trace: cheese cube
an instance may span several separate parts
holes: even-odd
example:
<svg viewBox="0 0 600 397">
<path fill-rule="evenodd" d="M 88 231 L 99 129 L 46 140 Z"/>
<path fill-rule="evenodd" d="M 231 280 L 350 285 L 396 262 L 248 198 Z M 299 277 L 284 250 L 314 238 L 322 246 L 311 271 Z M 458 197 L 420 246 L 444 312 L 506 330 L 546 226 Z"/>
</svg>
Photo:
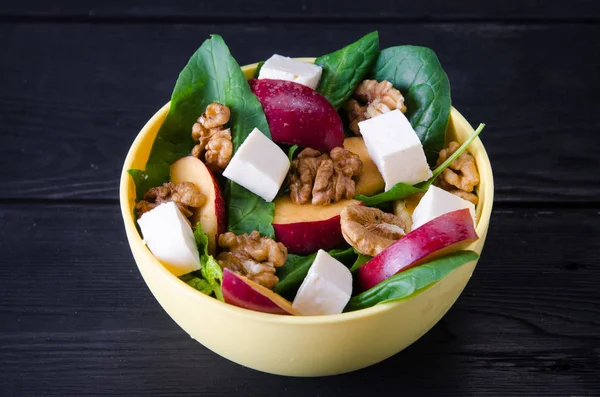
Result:
<svg viewBox="0 0 600 397">
<path fill-rule="evenodd" d="M 412 217 L 413 224 L 412 229 L 413 230 L 434 219 L 447 213 L 463 209 L 468 208 L 473 218 L 474 225 L 476 225 L 476 218 L 475 205 L 472 203 L 442 189 L 432 185 L 421 199 L 419 203 L 413 212 Z"/>
<path fill-rule="evenodd" d="M 174 202 L 167 202 L 160 205 L 142 215 L 138 221 L 142 234 L 146 244 L 154 256 L 160 261 L 176 276 L 180 276 L 200 269 L 200 265 L 199 252 L 195 240 L 192 229 L 188 221 L 178 208 Z"/>
<path fill-rule="evenodd" d="M 268 202 L 272 201 L 277 194 L 286 176 L 290 166 L 289 160 L 286 154 L 272 141 L 259 130 L 256 127 L 248 136 L 235 153 L 229 164 L 223 172 L 223 176 L 235 182 L 261 197 Z"/>
<path fill-rule="evenodd" d="M 406 117 L 397 109 L 358 123 L 362 135 L 369 154 L 382 176 L 386 185 L 385 189 L 388 190 L 397 183 L 402 182 L 410 185 L 424 181 L 431 177 L 432 173 L 428 166 L 421 142 Z"/>
<path fill-rule="evenodd" d="M 292 81 L 309 87 L 315 90 L 318 85 L 322 72 L 322 68 L 316 65 L 296 60 L 290 58 L 275 54 L 264 63 L 259 73 L 259 79 L 271 79 Z"/>
<path fill-rule="evenodd" d="M 315 259 L 309 270 L 307 275 L 299 289 L 293 302 L 292 307 L 297 310 L 303 315 L 322 315 L 337 314 L 341 313 L 350 299 L 352 291 L 352 276 L 350 270 L 343 264 L 332 257 L 325 251 L 319 250 Z"/>
</svg>

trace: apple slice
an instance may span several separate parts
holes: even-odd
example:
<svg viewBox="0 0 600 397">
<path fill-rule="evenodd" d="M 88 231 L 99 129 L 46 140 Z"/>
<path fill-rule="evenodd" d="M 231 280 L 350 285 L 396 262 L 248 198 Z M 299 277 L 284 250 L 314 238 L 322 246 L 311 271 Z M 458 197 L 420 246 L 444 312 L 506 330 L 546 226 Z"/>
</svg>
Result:
<svg viewBox="0 0 600 397">
<path fill-rule="evenodd" d="M 312 148 L 324 152 L 328 152 L 334 148 L 342 146 L 344 139 L 343 124 L 336 110 L 327 99 L 311 88 L 291 81 L 264 79 L 259 80 L 253 79 L 249 83 L 252 90 L 261 103 L 267 119 L 273 141 L 280 143 Z"/>
<path fill-rule="evenodd" d="M 191 221 L 193 227 L 200 223 L 204 232 L 208 235 L 208 246 L 209 254 L 215 255 L 217 246 L 217 239 L 219 235 L 227 231 L 227 223 L 225 202 L 218 183 L 211 172 L 202 161 L 195 157 L 191 156 L 187 156 L 178 160 L 171 165 L 170 172 L 171 181 L 174 183 L 180 183 L 185 181 L 194 183 L 207 198 L 206 203 L 201 207 L 192 209 L 193 213 Z"/>
<path fill-rule="evenodd" d="M 478 238 L 473 223 L 472 216 L 467 208 L 442 215 L 434 219 L 409 233 L 403 238 L 393 244 L 365 264 L 359 269 L 358 276 L 359 283 L 363 290 L 367 290 L 394 275 L 431 259 L 435 256 L 446 254 L 451 250 L 456 249 L 455 245 L 459 243 L 468 243 Z"/>
<path fill-rule="evenodd" d="M 293 315 L 300 315 L 293 307 L 291 303 L 281 296 L 241 275 L 235 273 L 226 268 L 223 271 L 223 276 L 222 289 L 225 302 L 233 305 L 251 310 L 256 311 L 274 314 Z"/>
<path fill-rule="evenodd" d="M 356 195 L 361 195 L 371 196 L 384 191 L 385 187 L 385 182 L 375 164 L 369 155 L 366 146 L 362 137 L 351 137 L 345 139 L 343 144 L 345 149 L 350 151 L 358 155 L 363 164 L 362 170 L 356 180 Z"/>
<path fill-rule="evenodd" d="M 326 206 L 320 206 L 309 204 L 294 204 L 288 196 L 282 196 L 275 200 L 275 207 L 273 224 L 276 240 L 284 244 L 292 254 L 305 255 L 322 249 L 327 251 L 341 245 L 345 241 L 341 233 L 340 218 L 341 211 L 348 205 L 363 204 L 356 200 L 342 200 Z"/>
</svg>

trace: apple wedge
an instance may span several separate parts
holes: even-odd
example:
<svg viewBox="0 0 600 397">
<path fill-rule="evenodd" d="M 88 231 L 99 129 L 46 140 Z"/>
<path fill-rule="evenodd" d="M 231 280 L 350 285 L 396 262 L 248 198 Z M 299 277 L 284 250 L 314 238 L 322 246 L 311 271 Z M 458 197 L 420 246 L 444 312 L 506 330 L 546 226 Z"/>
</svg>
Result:
<svg viewBox="0 0 600 397">
<path fill-rule="evenodd" d="M 375 164 L 369 155 L 366 146 L 362 137 L 351 137 L 345 139 L 343 144 L 344 148 L 358 155 L 363 165 L 362 170 L 356 180 L 356 195 L 362 195 L 371 196 L 383 192 L 385 188 L 385 182 Z"/>
<path fill-rule="evenodd" d="M 358 280 L 362 290 L 367 290 L 394 275 L 431 259 L 436 256 L 445 254 L 452 250 L 457 249 L 456 245 L 460 243 L 468 243 L 478 238 L 473 223 L 472 216 L 467 208 L 442 215 L 414 230 L 390 246 L 361 267 L 358 272 Z"/>
<path fill-rule="evenodd" d="M 292 304 L 284 298 L 270 290 L 248 279 L 225 268 L 223 271 L 223 276 L 222 289 L 225 302 L 236 306 L 255 311 L 274 314 L 291 315 L 299 315 L 298 311 L 292 308 Z"/>
<path fill-rule="evenodd" d="M 200 223 L 204 232 L 208 235 L 208 248 L 211 255 L 216 253 L 218 235 L 227 232 L 227 223 L 225 202 L 218 183 L 211 172 L 202 161 L 195 157 L 191 156 L 187 156 L 180 159 L 171 165 L 170 172 L 171 181 L 174 183 L 180 183 L 185 181 L 194 183 L 206 197 L 207 201 L 203 206 L 193 209 L 193 213 L 191 221 L 193 227 Z"/>
<path fill-rule="evenodd" d="M 249 83 L 252 90 L 261 103 L 268 122 L 272 138 L 274 142 L 313 148 L 322 152 L 328 152 L 336 147 L 342 146 L 344 139 L 343 124 L 336 110 L 325 97 L 309 87 L 291 81 L 264 79 L 252 79 Z"/>
<path fill-rule="evenodd" d="M 275 200 L 275 208 L 273 224 L 276 240 L 284 244 L 292 254 L 305 255 L 322 249 L 327 251 L 341 245 L 345 241 L 341 233 L 340 214 L 345 206 L 361 204 L 358 200 L 342 200 L 326 206 L 320 206 L 309 204 L 294 204 L 288 196 L 282 196 Z"/>
</svg>

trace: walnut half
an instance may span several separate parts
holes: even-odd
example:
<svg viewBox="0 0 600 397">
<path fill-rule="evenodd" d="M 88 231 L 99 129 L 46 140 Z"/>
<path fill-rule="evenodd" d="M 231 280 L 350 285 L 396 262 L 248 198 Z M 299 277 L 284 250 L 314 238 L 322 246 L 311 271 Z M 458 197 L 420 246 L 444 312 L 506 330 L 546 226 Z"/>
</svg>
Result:
<svg viewBox="0 0 600 397">
<path fill-rule="evenodd" d="M 279 280 L 275 273 L 276 268 L 284 265 L 287 259 L 287 249 L 284 245 L 266 237 L 261 237 L 259 231 L 253 231 L 250 235 L 244 234 L 237 236 L 233 232 L 228 232 L 220 235 L 218 241 L 220 247 L 226 251 L 220 253 L 217 257 L 217 261 L 222 268 L 227 268 L 232 271 L 242 275 L 259 284 L 267 288 L 271 289 L 276 285 Z"/>
<path fill-rule="evenodd" d="M 478 201 L 477 195 L 473 193 L 474 188 L 480 183 L 479 175 L 474 158 L 469 153 L 464 152 L 444 170 L 435 184 L 441 188 L 464 199 L 469 201 L 476 205 Z M 437 166 L 441 165 L 446 160 L 459 149 L 460 145 L 458 142 L 452 141 L 447 148 L 440 150 Z"/>
<path fill-rule="evenodd" d="M 402 218 L 382 211 L 376 208 L 356 205 L 352 205 L 343 209 L 340 215 L 340 221 L 342 233 L 345 240 L 358 251 L 364 255 L 375 256 L 401 238 L 404 237 L 410 226 L 405 223 Z"/>
<path fill-rule="evenodd" d="M 327 205 L 340 200 L 353 198 L 355 194 L 355 183 L 354 178 L 362 171 L 362 162 L 358 155 L 340 147 L 336 147 L 328 154 L 322 154 L 318 151 L 310 148 L 304 149 L 292 163 L 290 174 L 290 198 L 294 203 L 303 204 L 310 202 L 314 205 Z"/>
<path fill-rule="evenodd" d="M 385 80 L 378 82 L 375 80 L 364 80 L 359 84 L 354 93 L 354 99 L 350 99 L 345 105 L 345 108 L 348 113 L 349 122 L 349 126 L 356 136 L 361 134 L 357 123 L 365 120 L 390 111 L 397 109 L 406 114 L 407 109 L 404 102 L 404 98 L 400 91 L 394 88 L 390 81 Z"/>
<path fill-rule="evenodd" d="M 160 186 L 152 188 L 144 195 L 143 200 L 139 201 L 136 205 L 138 219 L 144 213 L 150 211 L 160 204 L 171 201 L 175 203 L 184 216 L 189 217 L 192 213 L 189 207 L 197 208 L 203 205 L 206 199 L 197 186 L 190 182 L 183 182 L 176 184 L 171 182 L 167 182 Z"/>
<path fill-rule="evenodd" d="M 198 119 L 192 128 L 192 138 L 198 143 L 192 150 L 192 155 L 200 159 L 204 158 L 206 164 L 212 171 L 219 172 L 226 168 L 230 161 L 233 153 L 233 149 L 232 138 L 230 129 L 223 128 L 230 121 L 230 109 L 226 106 L 215 102 L 208 105 L 204 113 Z"/>
</svg>

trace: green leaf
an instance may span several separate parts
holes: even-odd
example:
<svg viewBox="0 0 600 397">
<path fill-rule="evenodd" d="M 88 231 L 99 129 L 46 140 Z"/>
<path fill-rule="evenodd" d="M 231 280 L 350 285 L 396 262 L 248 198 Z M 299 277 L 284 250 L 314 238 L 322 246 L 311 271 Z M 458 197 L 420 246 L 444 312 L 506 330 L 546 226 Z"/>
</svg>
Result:
<svg viewBox="0 0 600 397">
<path fill-rule="evenodd" d="M 445 134 L 449 119 L 451 105 L 450 86 L 448 78 L 433 50 L 425 47 L 413 46 L 398 46 L 382 50 L 373 68 L 372 77 L 379 81 L 386 80 L 390 81 L 404 96 L 407 109 L 406 115 L 422 143 L 429 164 L 435 164 L 438 154 L 445 142 Z"/>
<path fill-rule="evenodd" d="M 298 149 L 298 145 L 294 145 L 290 147 L 288 151 L 288 158 L 290 162 L 291 163 L 293 159 L 293 156 L 297 149 Z"/>
<path fill-rule="evenodd" d="M 258 62 L 255 72 L 254 77 L 254 78 L 258 78 L 259 74 L 260 74 L 260 70 L 261 70 L 265 62 L 266 61 L 262 61 Z"/>
<path fill-rule="evenodd" d="M 288 254 L 287 260 L 284 266 L 278 268 L 276 274 L 279 279 L 279 281 L 274 288 L 273 291 L 285 297 L 290 300 L 292 300 L 307 274 L 317 254 L 314 253 L 307 256 Z M 336 249 L 329 251 L 329 254 L 336 259 L 346 264 L 351 262 L 356 255 L 351 247 L 346 249 Z"/>
<path fill-rule="evenodd" d="M 355 261 L 350 270 L 351 272 L 355 272 L 357 270 L 363 265 L 369 261 L 373 257 L 366 255 L 359 253 L 358 252 L 358 256 Z"/>
<path fill-rule="evenodd" d="M 270 138 L 270 131 L 261 104 L 251 90 L 239 65 L 231 55 L 227 46 L 219 35 L 213 35 L 200 46 L 178 77 L 172 96 L 170 110 L 155 139 L 145 170 L 129 170 L 130 174 L 135 181 L 137 198 L 141 199 L 147 190 L 168 180 L 170 165 L 176 160 L 189 154 L 194 145 L 190 129 L 209 103 L 216 102 L 229 106 L 231 113 L 231 121 L 232 139 L 235 151 L 255 127 L 259 129 Z M 229 190 L 235 194 L 227 198 L 230 225 L 237 226 L 236 231 L 249 232 L 255 229 L 268 231 L 271 227 L 274 204 L 266 202 L 261 198 L 233 182 L 234 187 Z M 255 214 L 252 219 L 260 221 L 251 229 L 241 227 L 246 225 L 244 220 L 251 211 L 261 212 L 260 216 Z"/>
<path fill-rule="evenodd" d="M 223 280 L 223 273 L 221 268 L 215 259 L 212 255 L 206 255 L 201 258 L 201 274 L 203 278 L 207 281 L 216 297 L 219 301 L 224 301 L 221 284 Z"/>
<path fill-rule="evenodd" d="M 378 32 L 376 31 L 366 35 L 357 41 L 335 52 L 319 57 L 315 60 L 315 64 L 323 68 L 322 76 L 317 91 L 327 98 L 332 105 L 337 109 L 349 98 L 354 91 L 356 87 L 364 78 L 369 71 L 376 60 L 379 48 L 379 41 Z"/>
<path fill-rule="evenodd" d="M 479 134 L 483 131 L 485 124 L 480 124 L 477 129 L 449 158 L 432 172 L 432 177 L 426 181 L 412 186 L 407 184 L 401 183 L 396 184 L 388 191 L 371 196 L 358 195 L 354 198 L 361 201 L 366 205 L 371 207 L 380 205 L 387 202 L 405 199 L 410 196 L 417 193 L 425 193 L 438 176 L 459 156 L 463 153 Z"/>
<path fill-rule="evenodd" d="M 404 199 L 414 194 L 419 193 L 423 193 L 428 189 L 424 189 L 414 186 L 403 183 L 397 183 L 389 190 L 375 195 L 370 197 L 369 196 L 361 195 L 356 196 L 355 199 L 362 201 L 366 205 L 371 207 L 379 205 L 387 202 Z"/>
<path fill-rule="evenodd" d="M 203 293 L 210 296 L 213 292 L 213 288 L 211 286 L 205 279 L 195 276 L 192 277 L 184 281 L 189 285 Z"/>
<path fill-rule="evenodd" d="M 228 230 L 236 234 L 250 233 L 254 230 L 258 230 L 262 235 L 270 238 L 274 238 L 274 231 L 272 224 L 274 213 L 274 204 L 265 202 L 265 200 L 232 181 L 227 181 L 226 193 L 228 208 Z"/>
<path fill-rule="evenodd" d="M 194 230 L 194 236 L 200 255 L 200 270 L 187 275 L 181 276 L 180 279 L 200 291 L 208 295 L 214 294 L 218 300 L 224 301 L 221 285 L 223 278 L 223 273 L 221 268 L 213 256 L 208 254 L 208 235 L 203 232 L 201 224 L 199 222 Z"/>
<path fill-rule="evenodd" d="M 455 269 L 469 262 L 476 260 L 479 256 L 476 252 L 470 251 L 459 251 L 444 257 L 440 258 L 397 274 L 366 291 L 356 296 L 352 297 L 344 310 L 346 312 L 353 311 L 370 307 L 379 304 L 406 298 L 436 282 L 447 276 L 451 272 Z"/>
</svg>

